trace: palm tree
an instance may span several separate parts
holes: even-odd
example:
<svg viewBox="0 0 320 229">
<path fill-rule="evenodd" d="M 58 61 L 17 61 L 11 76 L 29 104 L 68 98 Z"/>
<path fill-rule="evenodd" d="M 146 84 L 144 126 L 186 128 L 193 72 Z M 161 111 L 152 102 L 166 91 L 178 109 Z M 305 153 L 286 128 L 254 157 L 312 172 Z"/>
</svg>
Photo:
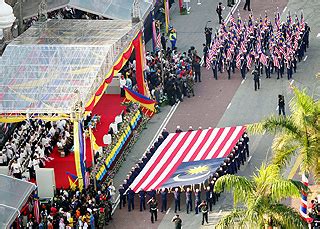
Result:
<svg viewBox="0 0 320 229">
<path fill-rule="evenodd" d="M 247 126 L 250 133 L 262 133 L 265 131 L 276 135 L 275 136 L 272 147 L 274 153 L 272 163 L 281 167 L 282 168 L 289 164 L 293 156 L 298 154 L 301 160 L 300 168 L 303 173 L 308 174 L 312 172 L 318 182 L 320 179 L 320 163 L 318 159 L 320 156 L 320 115 L 320 102 L 315 100 L 315 99 L 307 94 L 306 90 L 300 90 L 296 87 L 292 87 L 294 94 L 294 98 L 289 102 L 289 107 L 291 111 L 291 115 L 285 117 L 273 115 L 258 123 Z"/>
<path fill-rule="evenodd" d="M 298 181 L 288 180 L 281 178 L 281 172 L 279 166 L 273 165 L 266 166 L 263 164 L 252 177 L 252 180 L 245 177 L 227 174 L 218 179 L 214 187 L 214 191 L 219 193 L 224 190 L 229 191 L 233 190 L 234 207 L 233 211 L 222 218 L 216 226 L 216 228 L 262 228 L 266 226 L 279 226 L 282 228 L 305 228 L 306 225 L 304 220 L 300 218 L 299 213 L 294 209 L 279 202 L 289 197 L 300 197 L 300 190 L 308 191 L 308 188 Z M 240 202 L 240 207 L 236 205 Z"/>
</svg>

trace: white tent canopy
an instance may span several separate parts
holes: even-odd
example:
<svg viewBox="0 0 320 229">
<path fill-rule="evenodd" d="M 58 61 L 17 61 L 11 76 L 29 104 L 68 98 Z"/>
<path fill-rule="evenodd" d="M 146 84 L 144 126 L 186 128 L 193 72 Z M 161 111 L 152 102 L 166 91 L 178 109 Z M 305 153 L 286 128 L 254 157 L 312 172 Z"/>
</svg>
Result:
<svg viewBox="0 0 320 229">
<path fill-rule="evenodd" d="M 8 176 L 0 174 L 0 228 L 9 228 L 13 222 L 20 213 L 20 211 L 27 201 L 31 193 L 36 189 L 36 185 L 32 183 L 24 181 Z"/>
<path fill-rule="evenodd" d="M 70 114 L 74 109 L 76 103 L 82 102 L 82 109 L 92 97 L 103 81 L 119 55 L 127 48 L 134 37 L 140 29 L 140 23 L 133 26 L 131 21 L 109 20 L 50 20 L 46 22 L 38 22 L 17 38 L 8 45 L 0 61 L 0 114 L 20 113 L 35 114 L 53 113 Z"/>
<path fill-rule="evenodd" d="M 47 5 L 48 11 L 52 11 L 66 6 L 74 8 L 88 12 L 105 17 L 110 19 L 127 20 L 131 20 L 131 15 L 133 0 L 47 0 Z M 38 6 L 41 0 L 23 0 L 23 18 L 27 18 L 38 14 Z M 143 19 L 152 7 L 152 0 L 139 0 L 141 16 Z"/>
</svg>

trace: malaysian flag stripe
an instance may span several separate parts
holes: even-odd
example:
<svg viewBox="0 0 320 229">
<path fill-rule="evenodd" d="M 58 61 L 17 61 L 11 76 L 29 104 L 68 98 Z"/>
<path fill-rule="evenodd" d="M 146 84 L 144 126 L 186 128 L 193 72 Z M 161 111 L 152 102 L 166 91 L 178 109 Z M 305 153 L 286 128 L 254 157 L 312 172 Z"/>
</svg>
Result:
<svg viewBox="0 0 320 229">
<path fill-rule="evenodd" d="M 231 151 L 234 146 L 237 142 L 238 140 L 242 135 L 245 130 L 245 127 L 241 126 L 237 126 L 235 130 L 233 132 L 231 136 L 228 140 L 228 141 L 225 146 L 221 151 L 217 157 L 217 158 L 226 157 Z M 214 156 L 211 158 L 215 158 Z"/>
<path fill-rule="evenodd" d="M 225 128 L 223 133 L 219 139 L 217 143 L 218 144 L 215 144 L 212 150 L 211 150 L 209 155 L 205 158 L 202 159 L 216 158 L 227 142 L 227 141 L 231 136 L 233 132 L 235 129 L 235 127 L 227 127 Z"/>
<path fill-rule="evenodd" d="M 161 152 L 162 156 L 158 159 L 159 161 L 154 165 L 152 167 L 151 171 L 149 170 L 147 178 L 144 180 L 140 188 L 147 190 L 146 187 L 149 183 L 151 183 L 154 178 L 154 177 L 158 177 L 159 175 L 158 171 L 163 167 L 166 167 L 170 162 L 170 160 L 168 160 L 171 154 L 173 154 L 174 153 L 178 146 L 180 148 L 186 140 L 187 138 L 185 137 L 187 133 L 191 133 L 190 132 L 186 132 L 184 133 L 180 133 L 176 135 L 178 136 L 171 146 L 167 151 L 164 150 Z"/>
<path fill-rule="evenodd" d="M 201 141 L 203 140 L 199 139 L 200 136 L 202 131 L 200 130 L 196 131 L 193 131 L 193 134 L 191 135 L 192 139 L 190 143 L 191 144 L 185 144 L 186 147 L 184 147 L 183 152 L 179 155 L 178 153 L 174 159 L 165 170 L 165 171 L 161 173 L 160 177 L 152 184 L 150 188 L 153 189 L 158 189 L 161 181 L 166 180 L 173 174 L 182 162 L 186 155 L 190 153 L 193 146 L 198 140 Z"/>
<path fill-rule="evenodd" d="M 136 179 L 134 181 L 132 184 L 132 185 L 137 186 L 141 186 L 142 182 L 145 180 L 149 171 L 150 170 L 151 172 L 160 160 L 164 153 L 162 155 L 161 153 L 167 151 L 175 141 L 178 136 L 178 135 L 169 134 L 165 140 L 159 147 L 157 151 L 150 159 L 145 167 L 145 168 L 149 168 L 149 169 L 145 174 L 140 173 L 139 176 L 137 177 L 140 177 L 140 180 Z M 142 178 L 140 175 L 143 175 Z M 147 166 L 148 165 L 150 166 Z"/>
<path fill-rule="evenodd" d="M 133 191 L 137 192 L 142 188 L 147 191 L 154 189 L 159 189 L 172 175 L 183 162 L 188 162 L 206 159 L 220 158 L 228 155 L 245 130 L 245 127 L 240 126 L 238 127 L 231 127 L 200 130 L 169 134 L 165 141 L 161 144 L 157 150 L 143 169 L 130 186 Z"/>
<path fill-rule="evenodd" d="M 200 140 L 201 139 L 203 139 L 202 141 L 198 141 L 191 150 L 190 154 L 187 155 L 186 158 L 184 158 L 183 162 L 194 161 L 196 157 L 199 153 L 202 148 L 208 140 L 211 135 L 212 135 L 213 129 L 209 129 L 209 130 L 202 131 Z"/>
<path fill-rule="evenodd" d="M 192 141 L 196 132 L 194 131 L 188 131 L 184 136 L 181 141 L 177 144 L 177 146 L 173 151 L 168 157 L 168 159 L 164 162 L 162 166 L 155 170 L 156 175 L 154 178 L 156 179 L 151 179 L 151 182 L 148 182 L 144 189 L 149 190 L 149 189 L 153 189 L 161 180 L 163 180 L 166 175 L 173 167 L 177 162 L 182 155 L 185 150 Z"/>
<path fill-rule="evenodd" d="M 204 160 L 204 159 L 212 148 L 214 144 L 218 141 L 219 137 L 222 133 L 223 131 L 222 129 L 218 130 L 219 129 L 214 129 L 212 133 L 209 137 L 205 142 L 205 144 L 203 144 L 203 146 L 195 156 L 195 157 L 192 161 Z M 211 144 L 212 142 L 213 144 L 213 145 Z"/>
</svg>

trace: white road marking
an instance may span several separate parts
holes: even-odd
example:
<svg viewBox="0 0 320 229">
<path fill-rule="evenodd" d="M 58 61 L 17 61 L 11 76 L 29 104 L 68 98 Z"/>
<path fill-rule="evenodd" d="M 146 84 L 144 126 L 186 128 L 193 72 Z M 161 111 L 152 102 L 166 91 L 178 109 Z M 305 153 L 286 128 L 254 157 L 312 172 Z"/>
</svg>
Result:
<svg viewBox="0 0 320 229">
<path fill-rule="evenodd" d="M 248 161 L 249 163 L 252 157 L 251 155 L 248 159 Z"/>
<path fill-rule="evenodd" d="M 170 212 L 171 208 L 169 208 L 166 213 L 167 214 Z"/>
<path fill-rule="evenodd" d="M 231 105 L 231 101 L 227 107 L 227 109 L 229 109 Z"/>
<path fill-rule="evenodd" d="M 303 61 L 307 61 L 305 60 L 309 57 L 307 56 L 306 55 Z"/>
<path fill-rule="evenodd" d="M 287 8 L 287 6 L 283 9 L 283 14 L 286 10 Z"/>
<path fill-rule="evenodd" d="M 221 209 L 218 214 L 219 216 L 222 212 L 222 211 Z"/>
<path fill-rule="evenodd" d="M 276 110 L 280 109 L 279 108 L 279 106 L 277 106 Z"/>
<path fill-rule="evenodd" d="M 316 37 L 318 37 L 316 38 L 320 37 L 320 33 L 318 33 Z"/>
<path fill-rule="evenodd" d="M 244 78 L 241 82 L 242 85 L 245 81 L 245 80 Z"/>
<path fill-rule="evenodd" d="M 294 82 L 294 78 L 290 83 L 291 86 Z"/>
<path fill-rule="evenodd" d="M 231 9 L 231 10 L 228 14 L 225 21 L 227 24 L 229 21 L 231 16 L 235 11 L 239 5 L 241 1 L 239 1 L 235 4 L 237 5 L 234 5 Z"/>
</svg>

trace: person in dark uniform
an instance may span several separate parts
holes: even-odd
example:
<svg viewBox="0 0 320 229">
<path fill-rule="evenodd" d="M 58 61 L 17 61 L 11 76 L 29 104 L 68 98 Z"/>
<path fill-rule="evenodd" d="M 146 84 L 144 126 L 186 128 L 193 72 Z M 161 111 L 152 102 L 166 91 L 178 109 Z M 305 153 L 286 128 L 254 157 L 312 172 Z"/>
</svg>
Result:
<svg viewBox="0 0 320 229">
<path fill-rule="evenodd" d="M 181 229 L 182 227 L 182 221 L 180 217 L 178 216 L 180 215 L 175 215 L 171 221 L 175 223 L 175 229 Z"/>
<path fill-rule="evenodd" d="M 265 66 L 266 78 L 271 78 L 271 61 L 270 61 L 268 56 L 266 57 L 267 59 L 267 65 Z"/>
<path fill-rule="evenodd" d="M 125 190 L 123 186 L 121 184 L 118 191 L 119 191 L 120 198 L 118 199 L 120 199 L 119 208 L 122 209 L 122 207 L 125 207 L 126 201 L 125 194 Z"/>
<path fill-rule="evenodd" d="M 157 220 L 157 210 L 158 204 L 155 198 L 153 197 L 148 201 L 147 205 L 148 204 L 150 205 L 151 221 L 153 224 L 155 220 L 156 222 Z"/>
<path fill-rule="evenodd" d="M 163 33 L 162 32 L 161 41 L 162 48 L 165 52 L 166 50 L 166 41 L 167 41 L 165 37 L 165 34 Z"/>
<path fill-rule="evenodd" d="M 242 78 L 245 79 L 246 71 L 246 61 L 242 55 L 240 59 L 241 59 L 241 70 L 240 68 Z"/>
<path fill-rule="evenodd" d="M 164 188 L 162 188 L 160 195 L 161 193 L 161 212 L 166 211 L 167 211 L 167 190 Z"/>
<path fill-rule="evenodd" d="M 208 52 L 208 46 L 205 44 L 203 44 L 203 50 L 204 62 L 204 66 L 206 66 L 207 62 L 206 64 Z"/>
<path fill-rule="evenodd" d="M 201 204 L 199 206 L 200 210 L 201 208 L 202 216 L 202 226 L 204 223 L 205 220 L 208 225 L 208 206 L 205 200 L 203 200 Z"/>
<path fill-rule="evenodd" d="M 290 57 L 289 57 L 286 64 L 287 66 L 287 77 L 289 81 L 292 77 L 292 65 Z"/>
<path fill-rule="evenodd" d="M 175 188 L 174 194 L 175 206 L 175 213 L 178 211 L 176 210 L 180 211 L 180 193 L 179 188 Z"/>
<path fill-rule="evenodd" d="M 177 126 L 176 131 L 174 132 L 179 133 L 183 132 L 183 130 L 179 127 L 181 126 Z"/>
<path fill-rule="evenodd" d="M 127 192 L 128 209 L 129 212 L 132 210 L 130 209 L 134 210 L 134 196 L 135 194 L 133 190 L 129 187 L 129 188 Z"/>
<path fill-rule="evenodd" d="M 278 97 L 279 114 L 280 116 L 281 114 L 282 113 L 285 117 L 285 105 L 284 96 L 279 94 Z"/>
<path fill-rule="evenodd" d="M 223 7 L 221 2 L 219 2 L 218 7 L 217 5 L 216 11 L 218 15 L 219 19 L 219 24 L 222 24 L 223 17 L 222 16 Z"/>
<path fill-rule="evenodd" d="M 140 205 L 140 211 L 146 210 L 146 201 L 145 203 L 146 192 L 141 188 L 140 192 L 139 190 Z"/>
<path fill-rule="evenodd" d="M 217 65 L 217 61 L 215 56 L 214 55 L 211 66 L 213 73 L 214 78 L 217 80 L 218 79 L 217 74 L 218 70 Z"/>
<path fill-rule="evenodd" d="M 156 190 L 153 189 L 149 191 L 148 194 L 148 195 L 150 199 L 155 198 L 156 198 Z"/>
<path fill-rule="evenodd" d="M 231 65 L 230 60 L 227 60 L 226 65 L 226 69 L 228 74 L 228 78 L 230 81 L 231 77 Z"/>
<path fill-rule="evenodd" d="M 205 27 L 205 32 L 206 46 L 209 47 L 210 47 L 211 43 L 212 35 L 212 28 Z"/>
<path fill-rule="evenodd" d="M 257 71 L 255 69 L 252 73 L 254 77 L 253 76 L 254 84 L 254 88 L 256 92 L 258 88 L 259 90 L 260 88 L 260 78 Z"/>
<path fill-rule="evenodd" d="M 248 7 L 248 11 L 251 11 L 250 4 L 250 0 L 245 0 L 245 4 L 243 9 L 246 10 Z"/>
<path fill-rule="evenodd" d="M 194 195 L 195 193 L 195 214 L 198 214 L 199 212 L 199 206 L 201 203 L 201 193 L 199 189 L 196 189 Z"/>
<path fill-rule="evenodd" d="M 208 203 L 210 211 L 212 211 L 213 197 L 213 193 L 210 187 L 211 186 L 207 186 L 206 191 L 206 202 Z"/>
<path fill-rule="evenodd" d="M 192 66 L 192 67 L 195 74 L 195 82 L 199 82 L 197 81 L 201 82 L 201 67 L 199 61 L 199 60 L 197 57 Z"/>
<path fill-rule="evenodd" d="M 165 139 L 166 139 L 169 134 L 169 133 L 166 128 L 163 128 L 163 130 L 161 134 L 164 140 Z"/>
<path fill-rule="evenodd" d="M 189 210 L 192 211 L 192 192 L 189 187 L 188 189 L 187 187 L 186 196 L 186 202 L 187 214 L 189 214 Z"/>
</svg>

